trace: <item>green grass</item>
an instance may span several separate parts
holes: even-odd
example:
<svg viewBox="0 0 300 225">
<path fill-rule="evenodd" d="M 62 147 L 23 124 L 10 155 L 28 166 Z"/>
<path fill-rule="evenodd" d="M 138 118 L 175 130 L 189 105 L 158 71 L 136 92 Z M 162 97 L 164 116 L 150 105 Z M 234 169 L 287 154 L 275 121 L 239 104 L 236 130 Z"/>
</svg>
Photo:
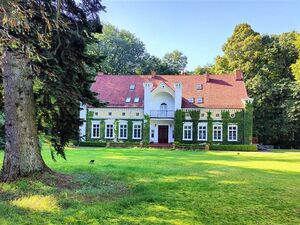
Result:
<svg viewBox="0 0 300 225">
<path fill-rule="evenodd" d="M 253 224 L 265 225 L 288 224 L 293 225 L 300 224 L 300 152 L 283 152 L 277 153 L 241 152 L 238 156 L 237 152 L 203 152 L 138 149 L 101 149 L 83 148 L 79 150 L 67 150 L 67 161 L 60 159 L 56 162 L 52 161 L 48 150 L 44 150 L 43 155 L 47 163 L 52 169 L 69 176 L 60 176 L 56 178 L 49 175 L 40 177 L 40 180 L 34 179 L 21 179 L 16 182 L 8 184 L 0 183 L 0 224 L 106 224 L 185 224 L 201 224 L 212 225 L 216 224 L 241 225 L 249 225 Z M 87 164 L 91 159 L 95 159 L 95 165 Z M 4 152 L 0 152 L 1 160 Z"/>
</svg>

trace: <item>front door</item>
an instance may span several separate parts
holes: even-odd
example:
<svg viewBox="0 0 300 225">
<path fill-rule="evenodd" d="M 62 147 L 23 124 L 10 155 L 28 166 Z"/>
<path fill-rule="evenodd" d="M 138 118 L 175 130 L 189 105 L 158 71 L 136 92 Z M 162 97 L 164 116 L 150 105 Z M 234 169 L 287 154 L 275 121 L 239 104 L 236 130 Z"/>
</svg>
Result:
<svg viewBox="0 0 300 225">
<path fill-rule="evenodd" d="M 158 126 L 158 143 L 168 143 L 168 126 L 166 125 L 162 126 Z"/>
</svg>

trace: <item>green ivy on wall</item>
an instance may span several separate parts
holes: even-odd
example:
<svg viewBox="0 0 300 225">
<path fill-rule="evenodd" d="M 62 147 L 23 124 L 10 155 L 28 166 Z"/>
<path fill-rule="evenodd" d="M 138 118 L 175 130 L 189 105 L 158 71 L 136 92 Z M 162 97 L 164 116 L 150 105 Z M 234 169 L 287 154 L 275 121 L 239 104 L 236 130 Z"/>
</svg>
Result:
<svg viewBox="0 0 300 225">
<path fill-rule="evenodd" d="M 145 144 L 149 144 L 150 140 L 150 117 L 149 115 L 145 115 L 144 117 L 144 121 L 143 136 L 143 140 Z"/>
<path fill-rule="evenodd" d="M 133 124 L 132 120 L 128 120 L 128 137 L 127 141 L 131 142 L 132 140 L 132 134 Z"/>
<path fill-rule="evenodd" d="M 197 143 L 198 135 L 198 124 L 200 117 L 200 111 L 198 110 L 192 110 L 188 112 L 190 113 L 189 114 L 193 123 L 193 143 Z"/>
<path fill-rule="evenodd" d="M 244 143 L 246 144 L 250 144 L 252 142 L 253 130 L 253 107 L 252 103 L 246 103 L 244 118 Z"/>
<path fill-rule="evenodd" d="M 100 120 L 100 139 L 103 140 L 104 140 L 105 136 L 105 122 L 102 118 L 102 120 Z"/>
<path fill-rule="evenodd" d="M 181 110 L 176 110 L 174 120 L 174 140 L 177 142 L 181 142 L 182 140 L 183 125 L 183 121 L 185 118 L 185 113 Z"/>
<path fill-rule="evenodd" d="M 212 113 L 210 111 L 208 112 L 207 113 L 207 132 L 208 132 L 207 136 L 207 140 L 209 144 L 212 144 L 212 116 L 211 118 Z"/>
<path fill-rule="evenodd" d="M 114 122 L 114 141 L 117 141 L 119 136 L 119 122 L 117 118 Z"/>
<path fill-rule="evenodd" d="M 228 124 L 230 119 L 230 115 L 228 110 L 224 111 L 221 112 L 222 120 L 223 131 L 222 134 L 223 132 L 223 137 L 222 137 L 223 139 L 222 143 L 227 143 L 228 139 L 228 131 L 227 133 L 228 128 Z"/>
</svg>

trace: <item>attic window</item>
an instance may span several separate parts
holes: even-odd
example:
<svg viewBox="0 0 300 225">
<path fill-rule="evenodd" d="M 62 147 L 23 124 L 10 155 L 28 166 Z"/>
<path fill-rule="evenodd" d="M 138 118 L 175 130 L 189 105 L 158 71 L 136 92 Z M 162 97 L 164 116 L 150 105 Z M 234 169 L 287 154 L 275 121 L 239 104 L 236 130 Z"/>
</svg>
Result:
<svg viewBox="0 0 300 225">
<path fill-rule="evenodd" d="M 194 103 L 194 98 L 190 97 L 192 98 L 190 98 L 187 100 L 191 103 Z"/>
<path fill-rule="evenodd" d="M 127 97 L 125 101 L 126 103 L 130 103 L 131 101 L 131 97 Z"/>
<path fill-rule="evenodd" d="M 196 90 L 202 90 L 203 89 L 203 85 L 201 84 L 197 84 L 196 86 Z"/>
<path fill-rule="evenodd" d="M 135 84 L 131 84 L 129 89 L 131 90 L 135 90 Z"/>
<path fill-rule="evenodd" d="M 200 97 L 197 99 L 197 103 L 203 103 L 203 99 L 204 98 Z"/>
<path fill-rule="evenodd" d="M 139 101 L 139 97 L 135 97 L 134 99 L 134 103 L 138 103 Z"/>
</svg>

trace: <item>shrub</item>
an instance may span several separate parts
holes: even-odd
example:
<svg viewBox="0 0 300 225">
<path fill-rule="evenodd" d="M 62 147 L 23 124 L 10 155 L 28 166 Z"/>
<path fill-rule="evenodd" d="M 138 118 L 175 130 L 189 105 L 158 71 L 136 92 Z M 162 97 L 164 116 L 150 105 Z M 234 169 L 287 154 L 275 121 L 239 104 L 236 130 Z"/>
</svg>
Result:
<svg viewBox="0 0 300 225">
<path fill-rule="evenodd" d="M 257 151 L 257 145 L 211 145 L 210 148 L 210 150 L 215 150 L 232 151 Z"/>
<path fill-rule="evenodd" d="M 194 149 L 203 150 L 205 149 L 205 145 L 203 144 L 192 144 L 178 143 L 176 142 L 175 144 L 176 148 L 183 149 Z"/>
<path fill-rule="evenodd" d="M 79 142 L 79 146 L 84 147 L 106 147 L 106 143 L 104 142 L 95 142 L 88 141 L 84 142 Z"/>
</svg>

